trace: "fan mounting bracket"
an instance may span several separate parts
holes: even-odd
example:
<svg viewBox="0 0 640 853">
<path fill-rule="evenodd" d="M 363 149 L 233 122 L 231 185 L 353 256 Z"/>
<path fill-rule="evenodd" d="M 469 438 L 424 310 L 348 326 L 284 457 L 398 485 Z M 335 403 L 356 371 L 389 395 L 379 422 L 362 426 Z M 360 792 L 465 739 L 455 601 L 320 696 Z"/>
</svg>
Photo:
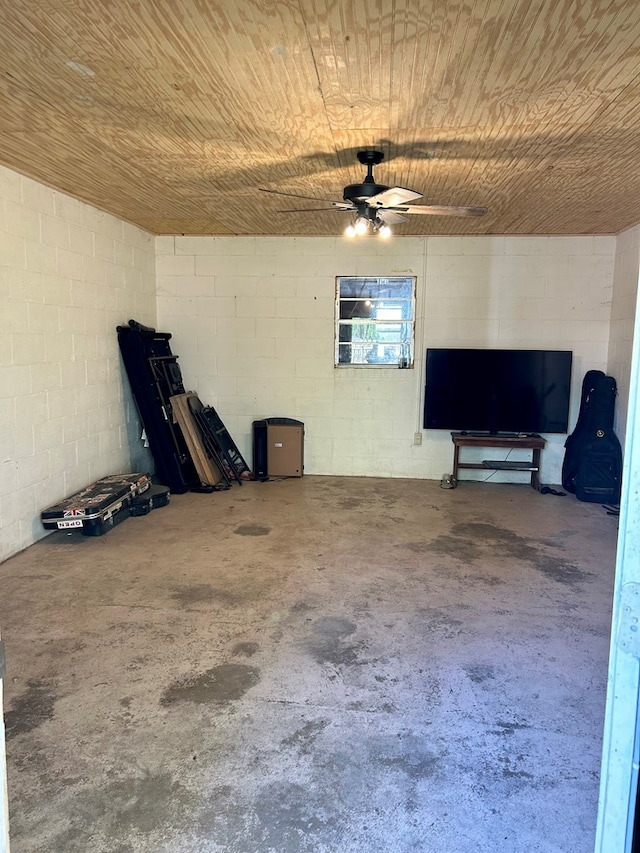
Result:
<svg viewBox="0 0 640 853">
<path fill-rule="evenodd" d="M 361 164 L 369 167 L 371 166 L 378 165 L 384 158 L 383 152 L 373 149 L 365 149 L 357 152 L 357 159 Z"/>
</svg>

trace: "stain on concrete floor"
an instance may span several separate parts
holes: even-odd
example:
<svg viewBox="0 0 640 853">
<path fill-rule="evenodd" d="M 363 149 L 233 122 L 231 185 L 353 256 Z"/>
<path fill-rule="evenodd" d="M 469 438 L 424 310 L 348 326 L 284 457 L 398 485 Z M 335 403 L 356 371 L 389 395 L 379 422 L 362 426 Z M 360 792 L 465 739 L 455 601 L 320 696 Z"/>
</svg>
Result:
<svg viewBox="0 0 640 853">
<path fill-rule="evenodd" d="M 27 683 L 27 690 L 12 700 L 10 707 L 5 713 L 5 730 L 7 739 L 32 731 L 54 717 L 57 695 L 54 684 L 49 679 L 30 679 Z"/>
<path fill-rule="evenodd" d="M 271 528 L 256 524 L 243 524 L 235 528 L 234 533 L 241 536 L 259 537 L 268 535 L 271 531 Z"/>
<path fill-rule="evenodd" d="M 506 559 L 525 562 L 554 581 L 571 586 L 575 585 L 588 578 L 588 574 L 582 570 L 571 560 L 561 555 L 547 553 L 544 548 L 549 547 L 544 540 L 524 537 L 505 527 L 486 522 L 466 522 L 453 525 L 449 534 L 440 534 L 427 547 L 436 553 L 445 554 L 466 563 L 476 563 L 490 551 L 496 559 Z M 552 547 L 559 548 L 558 543 Z"/>
<path fill-rule="evenodd" d="M 267 577 L 262 576 L 258 569 L 246 567 L 241 578 L 226 579 L 224 585 L 221 581 L 217 584 L 200 583 L 191 585 L 183 585 L 173 588 L 170 593 L 172 598 L 186 608 L 204 608 L 212 604 L 222 608 L 246 606 L 250 601 L 262 599 L 277 587 L 277 577 L 272 575 Z"/>
<path fill-rule="evenodd" d="M 256 654 L 259 649 L 258 643 L 252 642 L 242 642 L 236 644 L 232 649 L 232 654 L 237 655 L 241 655 L 247 657 L 251 657 Z"/>
<path fill-rule="evenodd" d="M 185 787 L 165 772 L 153 773 L 148 771 L 138 777 L 122 777 L 111 780 L 104 788 L 79 794 L 78 811 L 86 818 L 92 815 L 102 819 L 103 832 L 107 832 L 114 837 L 125 840 L 130 832 L 145 834 L 152 833 L 164 826 L 181 826 L 188 819 L 183 810 L 193 799 Z"/>
<path fill-rule="evenodd" d="M 321 719 L 307 722 L 293 733 L 281 741 L 282 747 L 288 748 L 293 747 L 297 749 L 300 754 L 309 754 L 312 750 L 313 745 L 320 734 L 329 724 L 329 720 Z"/>
<path fill-rule="evenodd" d="M 496 669 L 494 665 L 482 664 L 469 664 L 464 667 L 464 669 L 471 681 L 476 684 L 482 684 L 495 678 Z"/>
<path fill-rule="evenodd" d="M 205 602 L 209 602 L 222 597 L 219 591 L 210 584 L 199 583 L 201 584 L 188 585 L 177 587 L 172 590 L 171 595 L 174 599 L 185 605 L 195 604 Z"/>
<path fill-rule="evenodd" d="M 358 657 L 364 646 L 362 642 L 348 642 L 347 640 L 356 630 L 356 624 L 345 618 L 326 616 L 317 620 L 313 626 L 311 634 L 304 640 L 304 647 L 318 664 L 351 665 L 357 663 Z"/>
<path fill-rule="evenodd" d="M 260 678 L 260 673 L 257 668 L 241 664 L 221 664 L 202 673 L 189 675 L 175 681 L 166 688 L 162 695 L 161 705 L 168 706 L 182 702 L 188 702 L 200 704 L 210 704 L 225 705 L 238 700 L 252 687 L 256 685 Z"/>
</svg>

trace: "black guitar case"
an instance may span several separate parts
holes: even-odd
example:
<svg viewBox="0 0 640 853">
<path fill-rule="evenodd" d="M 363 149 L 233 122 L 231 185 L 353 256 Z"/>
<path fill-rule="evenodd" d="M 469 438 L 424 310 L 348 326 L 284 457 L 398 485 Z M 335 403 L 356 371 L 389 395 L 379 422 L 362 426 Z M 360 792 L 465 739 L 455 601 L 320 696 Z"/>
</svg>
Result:
<svg viewBox="0 0 640 853">
<path fill-rule="evenodd" d="M 575 479 L 579 465 L 582 444 L 586 437 L 588 427 L 587 418 L 587 408 L 597 380 L 606 377 L 602 370 L 590 370 L 585 375 L 582 382 L 580 406 L 577 420 L 573 431 L 567 438 L 565 442 L 565 453 L 562 470 L 562 486 L 568 491 L 575 494 Z"/>
<path fill-rule="evenodd" d="M 586 373 L 583 380 L 579 413 L 574 431 L 565 441 L 565 454 L 562 470 L 562 485 L 568 491 L 574 493 L 580 501 L 619 504 L 622 472 L 622 452 L 620 443 L 613 430 L 613 425 L 617 388 L 615 379 L 598 370 L 591 370 Z"/>
</svg>

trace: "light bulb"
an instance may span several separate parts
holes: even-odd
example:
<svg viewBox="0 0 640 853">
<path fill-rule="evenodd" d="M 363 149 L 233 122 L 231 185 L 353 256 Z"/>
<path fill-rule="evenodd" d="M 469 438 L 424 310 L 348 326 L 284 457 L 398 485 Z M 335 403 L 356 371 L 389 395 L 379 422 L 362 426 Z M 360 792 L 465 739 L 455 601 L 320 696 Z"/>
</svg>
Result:
<svg viewBox="0 0 640 853">
<path fill-rule="evenodd" d="M 393 234 L 391 229 L 388 225 L 384 224 L 378 229 L 379 236 L 384 239 L 388 238 Z"/>
<path fill-rule="evenodd" d="M 363 217 L 358 217 L 355 223 L 355 232 L 358 236 L 362 236 L 368 232 L 368 220 Z"/>
<path fill-rule="evenodd" d="M 352 238 L 356 236 L 356 230 L 353 225 L 354 224 L 349 224 L 345 229 L 344 233 L 348 238 Z"/>
</svg>

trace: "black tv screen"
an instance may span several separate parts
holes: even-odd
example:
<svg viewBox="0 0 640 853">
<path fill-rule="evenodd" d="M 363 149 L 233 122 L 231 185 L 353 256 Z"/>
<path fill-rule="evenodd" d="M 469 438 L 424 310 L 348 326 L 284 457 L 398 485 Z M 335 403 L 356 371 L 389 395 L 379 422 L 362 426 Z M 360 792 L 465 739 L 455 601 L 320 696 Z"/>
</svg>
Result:
<svg viewBox="0 0 640 853">
<path fill-rule="evenodd" d="M 568 425 L 572 356 L 571 351 L 450 348 L 431 348 L 427 350 L 424 414 L 424 428 L 486 433 L 567 433 Z"/>
</svg>

